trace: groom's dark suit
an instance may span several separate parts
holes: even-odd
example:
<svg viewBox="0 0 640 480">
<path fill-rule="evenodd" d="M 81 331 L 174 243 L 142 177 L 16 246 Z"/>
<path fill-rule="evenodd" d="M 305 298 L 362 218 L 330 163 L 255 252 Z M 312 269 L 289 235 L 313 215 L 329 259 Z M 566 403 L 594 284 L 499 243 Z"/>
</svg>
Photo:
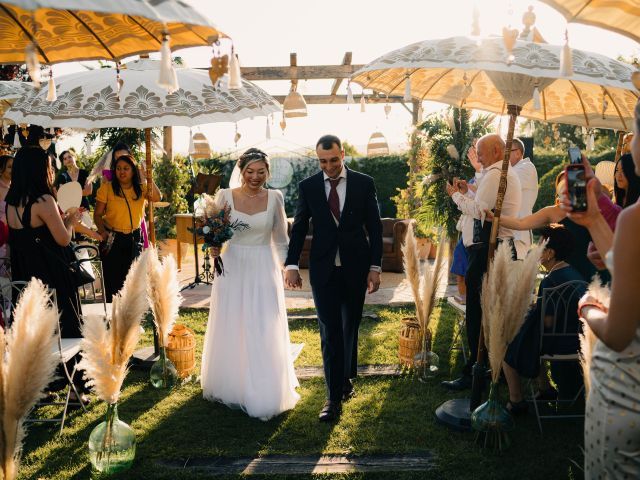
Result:
<svg viewBox="0 0 640 480">
<path fill-rule="evenodd" d="M 319 322 L 325 377 L 330 401 L 341 401 L 345 380 L 356 377 L 357 367 L 357 349 L 358 329 L 362 314 L 368 274 L 371 266 L 380 266 L 382 254 L 382 228 L 373 179 L 366 175 L 347 169 L 345 196 L 338 223 L 333 217 L 328 203 L 324 175 L 320 172 L 300 182 L 298 203 L 292 228 L 286 265 L 297 265 L 309 226 L 309 221 L 313 221 L 313 236 L 310 253 L 309 266 L 310 281 Z M 336 255 L 339 251 L 340 266 L 336 266 Z"/>
</svg>

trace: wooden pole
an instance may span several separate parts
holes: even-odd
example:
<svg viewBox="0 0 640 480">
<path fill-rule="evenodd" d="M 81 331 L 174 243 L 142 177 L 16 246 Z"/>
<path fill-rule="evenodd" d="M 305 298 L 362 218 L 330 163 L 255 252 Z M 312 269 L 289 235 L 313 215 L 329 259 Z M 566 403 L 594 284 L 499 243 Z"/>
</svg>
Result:
<svg viewBox="0 0 640 480">
<path fill-rule="evenodd" d="M 507 176 L 510 162 L 509 161 L 516 121 L 522 107 L 514 105 L 508 105 L 507 110 L 509 117 L 509 123 L 505 151 L 501 169 L 501 173 L 498 192 L 496 202 L 489 243 L 488 262 L 488 266 L 487 271 L 491 266 L 491 262 L 496 251 L 499 225 L 502 207 L 507 187 Z M 486 348 L 481 320 L 479 340 L 476 362 L 473 369 L 473 379 L 470 403 L 470 410 L 473 412 L 481 403 L 482 386 L 484 381 L 484 373 L 486 361 Z"/>
<path fill-rule="evenodd" d="M 624 137 L 627 133 L 623 131 L 619 131 L 618 134 L 617 144 L 614 162 L 618 161 L 622 153 L 623 141 Z"/>
<path fill-rule="evenodd" d="M 172 126 L 164 126 L 163 129 L 163 145 L 164 155 L 169 161 L 173 161 L 173 152 L 172 148 L 173 144 L 172 135 Z"/>
<path fill-rule="evenodd" d="M 145 128 L 145 140 L 146 162 L 147 202 L 148 209 L 149 239 L 154 246 L 156 242 L 155 234 L 154 214 L 152 198 L 153 192 L 153 172 L 151 150 L 151 128 Z"/>
</svg>

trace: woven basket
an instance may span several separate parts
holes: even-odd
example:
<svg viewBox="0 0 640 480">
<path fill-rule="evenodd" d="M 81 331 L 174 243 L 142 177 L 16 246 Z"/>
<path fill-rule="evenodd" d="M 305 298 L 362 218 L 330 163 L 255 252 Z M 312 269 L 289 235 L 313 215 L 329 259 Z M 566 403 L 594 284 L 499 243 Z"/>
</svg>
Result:
<svg viewBox="0 0 640 480">
<path fill-rule="evenodd" d="M 181 379 L 185 378 L 192 374 L 195 368 L 195 350 L 196 344 L 194 332 L 190 329 L 183 325 L 175 325 L 170 333 L 166 351 L 168 357 L 174 364 Z"/>
<path fill-rule="evenodd" d="M 420 325 L 415 317 L 402 318 L 403 325 L 399 337 L 399 363 L 413 368 L 416 356 L 421 350 L 421 342 L 422 338 Z"/>
</svg>

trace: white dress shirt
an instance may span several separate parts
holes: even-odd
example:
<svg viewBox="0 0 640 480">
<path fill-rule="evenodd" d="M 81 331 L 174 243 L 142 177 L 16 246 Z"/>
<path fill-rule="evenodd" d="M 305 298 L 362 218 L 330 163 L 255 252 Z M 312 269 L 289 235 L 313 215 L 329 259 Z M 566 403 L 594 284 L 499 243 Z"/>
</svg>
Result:
<svg viewBox="0 0 640 480">
<path fill-rule="evenodd" d="M 532 210 L 537 198 L 538 192 L 538 175 L 535 167 L 528 157 L 522 159 L 511 168 L 516 173 L 520 181 L 521 189 L 521 203 L 518 218 L 522 218 L 532 214 Z M 514 231 L 514 238 L 518 259 L 524 259 L 531 246 L 532 240 L 532 235 L 529 229 L 524 231 Z"/>
<path fill-rule="evenodd" d="M 473 242 L 473 234 L 474 218 L 464 213 L 463 212 L 457 224 L 457 230 L 462 233 L 462 239 L 464 247 L 471 245 Z M 476 189 L 477 189 L 482 178 L 484 172 L 475 172 L 475 180 L 474 184 Z M 476 192 L 470 188 L 469 188 L 464 196 L 470 199 L 474 199 Z M 456 196 L 452 197 L 452 198 L 460 210 L 460 206 L 456 202 Z"/>
<path fill-rule="evenodd" d="M 490 210 L 494 209 L 496 203 L 501 171 L 501 162 L 496 162 L 488 168 L 484 170 L 484 174 L 476 192 L 475 198 L 470 198 L 463 195 L 459 192 L 455 192 L 452 197 L 461 212 L 468 215 L 474 219 L 485 220 L 485 210 Z M 517 216 L 520 209 L 521 197 L 521 189 L 519 180 L 517 174 L 510 168 L 507 175 L 507 187 L 502 207 L 502 215 L 509 216 Z M 513 230 L 505 228 L 504 226 L 500 225 L 498 233 L 498 238 L 513 238 Z"/>
</svg>

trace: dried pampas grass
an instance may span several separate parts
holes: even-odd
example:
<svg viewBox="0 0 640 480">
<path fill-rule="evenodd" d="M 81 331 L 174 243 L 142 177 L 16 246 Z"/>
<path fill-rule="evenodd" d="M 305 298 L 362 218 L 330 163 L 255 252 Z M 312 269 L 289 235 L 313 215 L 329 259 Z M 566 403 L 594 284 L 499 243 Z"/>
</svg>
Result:
<svg viewBox="0 0 640 480">
<path fill-rule="evenodd" d="M 448 250 L 448 242 L 443 232 L 440 237 L 436 256 L 433 269 L 426 267 L 424 271 L 422 290 L 422 310 L 424 317 L 422 326 L 425 333 L 428 329 L 431 315 L 435 306 L 438 286 L 443 273 L 445 254 Z"/>
<path fill-rule="evenodd" d="M 0 456 L 3 478 L 9 480 L 16 479 L 25 431 L 23 425 L 24 418 L 42 396 L 46 387 L 53 378 L 58 359 L 53 353 L 56 342 L 56 330 L 58 326 L 58 313 L 51 301 L 48 289 L 41 281 L 33 278 L 22 292 L 15 310 L 12 327 L 6 333 L 0 328 L 0 417 L 2 421 L 0 444 Z"/>
<path fill-rule="evenodd" d="M 161 261 L 158 258 L 156 249 L 152 246 L 149 253 L 149 280 L 147 290 L 148 299 L 153 313 L 154 323 L 157 329 L 161 347 L 166 347 L 169 335 L 177 318 L 179 309 L 182 299 L 178 278 L 178 271 L 174 257 L 170 255 L 166 257 Z"/>
<path fill-rule="evenodd" d="M 589 396 L 590 386 L 590 371 L 593 352 L 597 338 L 586 321 L 581 318 L 582 326 L 582 332 L 579 336 L 580 342 L 580 362 L 582 367 L 585 390 L 585 396 Z M 610 296 L 611 292 L 609 287 L 601 284 L 599 277 L 596 276 L 590 285 L 586 293 L 608 309 L 610 302 Z"/>
<path fill-rule="evenodd" d="M 482 324 L 485 341 L 488 351 L 489 361 L 492 371 L 492 382 L 498 382 L 505 354 L 508 346 L 520 329 L 531 303 L 531 296 L 534 289 L 539 260 L 544 246 L 540 244 L 531 250 L 524 261 L 520 262 L 512 260 L 512 253 L 510 245 L 503 242 L 497 249 L 493 260 L 490 265 L 487 273 L 483 279 L 481 300 L 483 316 Z"/>
<path fill-rule="evenodd" d="M 425 318 L 423 310 L 423 305 L 420 299 L 420 264 L 416 240 L 414 232 L 414 224 L 412 221 L 407 230 L 402 248 L 403 258 L 403 264 L 406 278 L 409 282 L 412 292 L 416 309 L 416 316 L 421 326 L 425 324 Z"/>
<path fill-rule="evenodd" d="M 118 401 L 121 387 L 128 370 L 128 362 L 134 351 L 140 335 L 140 322 L 149 305 L 146 297 L 147 268 L 150 251 L 146 250 L 133 262 L 120 292 L 113 297 L 112 316 L 109 329 L 106 319 L 98 316 L 85 318 L 82 328 L 83 339 L 81 344 L 83 359 L 78 367 L 84 370 L 88 385 L 92 386 L 97 396 L 110 405 Z"/>
</svg>

